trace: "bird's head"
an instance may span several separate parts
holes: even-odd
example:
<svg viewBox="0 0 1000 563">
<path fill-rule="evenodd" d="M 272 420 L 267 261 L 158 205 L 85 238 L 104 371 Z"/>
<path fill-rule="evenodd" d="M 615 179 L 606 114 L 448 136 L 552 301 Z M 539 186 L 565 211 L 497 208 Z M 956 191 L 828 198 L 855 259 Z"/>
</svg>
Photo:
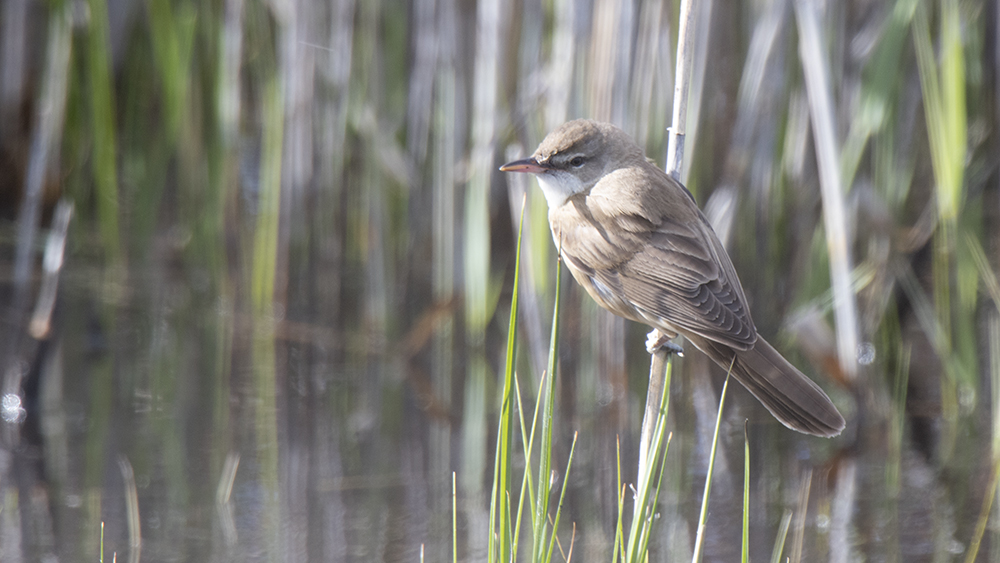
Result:
<svg viewBox="0 0 1000 563">
<path fill-rule="evenodd" d="M 625 133 L 612 124 L 581 119 L 568 122 L 549 133 L 530 157 L 505 164 L 499 170 L 509 172 L 526 172 L 536 174 L 550 209 L 559 207 L 575 194 L 588 192 L 601 178 L 617 169 L 643 161 L 642 151 Z"/>
</svg>

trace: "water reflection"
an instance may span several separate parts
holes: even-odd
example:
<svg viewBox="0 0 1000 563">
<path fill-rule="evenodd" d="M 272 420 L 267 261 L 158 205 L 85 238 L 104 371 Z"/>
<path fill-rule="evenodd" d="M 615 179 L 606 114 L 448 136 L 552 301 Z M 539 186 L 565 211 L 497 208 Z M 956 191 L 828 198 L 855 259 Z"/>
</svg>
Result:
<svg viewBox="0 0 1000 563">
<path fill-rule="evenodd" d="M 451 557 L 451 471 L 458 471 L 458 550 L 463 561 L 485 558 L 486 510 L 496 391 L 490 372 L 487 391 L 463 389 L 460 396 L 483 392 L 486 429 L 477 429 L 428 400 L 422 353 L 385 349 L 346 350 L 331 339 L 329 329 L 237 314 L 222 301 L 202 304 L 204 298 L 177 281 L 155 283 L 157 289 L 134 287 L 127 293 L 152 298 L 155 306 L 145 309 L 105 305 L 107 316 L 95 313 L 102 296 L 91 284 L 66 283 L 55 334 L 41 345 L 29 380 L 39 385 L 29 419 L 15 429 L 21 441 L 5 458 L 13 479 L 4 481 L 4 560 L 92 560 L 99 555 L 102 521 L 105 556 L 136 561 L 417 560 L 422 548 L 428 561 Z M 874 419 L 850 425 L 846 436 L 831 441 L 800 437 L 781 428 L 742 391 L 735 391 L 725 417 L 706 537 L 706 560 L 730 561 L 739 556 L 742 507 L 743 419 L 751 420 L 751 554 L 760 559 L 770 556 L 783 518 L 790 514 L 783 553 L 802 560 L 933 559 L 961 554 L 981 503 L 971 495 L 982 486 L 937 470 L 906 441 L 894 453 L 898 420 Z M 637 384 L 622 403 L 599 405 L 587 391 L 574 398 L 563 389 L 557 435 L 556 478 L 561 479 L 572 430 L 581 431 L 565 511 L 564 548 L 572 541 L 576 560 L 609 560 L 616 512 L 614 455 L 620 438 L 627 476 L 633 472 L 641 389 Z M 673 439 L 652 549 L 669 560 L 689 554 L 706 468 L 711 413 L 717 394 L 709 379 L 676 378 L 672 392 Z M 987 466 L 968 468 L 974 479 L 986 479 Z M 82 280 L 71 264 L 65 279 Z M 465 432 L 487 438 L 478 442 L 466 439 Z M 691 353 L 685 363 L 705 362 Z M 560 385 L 573 388 L 572 373 Z"/>
</svg>

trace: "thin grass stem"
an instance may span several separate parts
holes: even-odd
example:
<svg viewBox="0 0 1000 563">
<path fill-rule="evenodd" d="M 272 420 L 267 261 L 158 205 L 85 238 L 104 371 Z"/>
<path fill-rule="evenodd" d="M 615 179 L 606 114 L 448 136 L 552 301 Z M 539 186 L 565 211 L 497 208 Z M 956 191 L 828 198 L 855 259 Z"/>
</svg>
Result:
<svg viewBox="0 0 1000 563">
<path fill-rule="evenodd" d="M 615 538 L 612 554 L 612 562 L 617 561 L 620 556 L 621 561 L 625 561 L 623 524 L 624 510 L 624 500 L 627 489 L 627 485 L 622 480 L 621 465 L 620 436 L 616 441 L 616 462 L 618 499 L 618 511 Z"/>
<path fill-rule="evenodd" d="M 548 522 L 547 517 L 551 479 L 552 427 L 555 404 L 555 373 L 558 356 L 559 316 L 561 301 L 561 281 L 562 267 L 561 258 L 558 262 L 556 277 L 556 292 L 550 341 L 548 368 L 546 372 L 550 374 L 543 388 L 545 393 L 540 397 L 540 402 L 544 401 L 542 416 L 542 440 L 540 447 L 537 494 L 535 499 L 534 540 L 532 561 L 541 561 L 545 552 L 544 537 Z M 557 533 L 554 528 L 552 534 Z"/>
<path fill-rule="evenodd" d="M 518 407 L 522 432 L 522 441 L 526 445 L 524 449 L 525 453 L 524 472 L 522 478 L 521 492 L 519 496 L 518 508 L 515 525 L 513 553 L 516 557 L 519 541 L 524 505 L 527 495 L 527 501 L 530 506 L 535 506 L 535 499 L 531 468 L 531 455 L 540 407 L 542 402 L 536 400 L 529 436 L 525 436 L 525 425 L 523 417 L 523 409 L 521 405 L 521 396 L 519 388 L 519 379 L 514 377 L 518 400 Z M 532 531 L 536 524 L 534 518 L 534 512 L 529 510 L 528 514 L 531 519 Z M 545 381 L 548 375 L 543 372 L 541 386 Z"/>
<path fill-rule="evenodd" d="M 745 441 L 744 456 L 744 475 L 743 498 L 742 542 L 742 563 L 748 563 L 749 559 L 749 521 L 750 507 L 749 503 L 750 499 L 750 453 L 748 431 L 747 427 L 748 421 L 745 421 L 744 428 L 744 437 Z"/>
<path fill-rule="evenodd" d="M 511 462 L 510 458 L 511 442 L 511 427 L 513 423 L 514 392 L 515 386 L 514 363 L 516 356 L 518 296 L 518 285 L 520 265 L 521 232 L 523 228 L 524 211 L 522 207 L 515 260 L 515 275 L 508 329 L 505 373 L 495 459 L 494 474 L 491 491 L 488 551 L 488 561 L 498 560 L 506 563 L 512 556 L 513 542 L 511 538 L 509 500 Z"/>
<path fill-rule="evenodd" d="M 692 556 L 692 563 L 698 563 L 701 559 L 705 525 L 707 518 L 707 514 L 708 506 L 718 442 L 719 432 L 728 385 L 730 378 L 728 373 L 721 394 L 716 424 L 714 431 L 705 484 L 697 529 L 694 552 Z"/>
<path fill-rule="evenodd" d="M 575 432 L 562 481 L 563 481 L 555 517 L 552 526 L 552 532 L 549 544 L 548 549 L 543 560 L 546 563 L 550 562 L 552 557 L 554 547 L 557 537 L 557 533 L 566 492 L 576 444 L 579 433 Z"/>
<path fill-rule="evenodd" d="M 638 488 L 635 492 L 635 501 L 624 560 L 628 562 L 643 561 L 646 557 L 646 552 L 653 515 L 652 509 L 658 498 L 665 465 L 663 461 L 669 448 L 669 436 L 666 431 L 667 418 L 669 403 L 669 388 L 673 362 L 673 356 L 668 356 L 664 372 L 664 379 L 659 398 L 659 406 L 653 427 L 650 446 L 645 462 L 641 464 L 645 471 L 637 477 Z M 653 470 L 657 470 L 657 466 L 659 470 L 656 488 L 652 491 L 650 485 Z M 654 354 L 653 362 L 656 366 L 660 351 Z M 647 396 L 647 405 L 651 401 Z"/>
</svg>

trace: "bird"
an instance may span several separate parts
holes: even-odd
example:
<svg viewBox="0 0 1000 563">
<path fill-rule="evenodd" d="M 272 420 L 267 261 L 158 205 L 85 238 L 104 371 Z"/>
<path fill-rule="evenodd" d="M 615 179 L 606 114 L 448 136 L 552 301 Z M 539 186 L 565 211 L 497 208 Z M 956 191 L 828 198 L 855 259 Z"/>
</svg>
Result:
<svg viewBox="0 0 1000 563">
<path fill-rule="evenodd" d="M 580 118 L 563 124 L 548 134 L 530 157 L 503 164 L 501 171 L 534 174 L 545 197 L 553 240 L 573 277 L 600 306 L 621 317 L 651 326 L 662 335 L 662 343 L 680 335 L 728 372 L 765 406 L 776 419 L 794 431 L 822 437 L 834 437 L 846 427 L 844 418 L 823 390 L 782 356 L 756 330 L 742 285 L 726 250 L 688 189 L 645 157 L 643 150 L 624 132 L 613 124 Z M 668 345 L 668 350 L 676 352 L 681 348 Z"/>
</svg>

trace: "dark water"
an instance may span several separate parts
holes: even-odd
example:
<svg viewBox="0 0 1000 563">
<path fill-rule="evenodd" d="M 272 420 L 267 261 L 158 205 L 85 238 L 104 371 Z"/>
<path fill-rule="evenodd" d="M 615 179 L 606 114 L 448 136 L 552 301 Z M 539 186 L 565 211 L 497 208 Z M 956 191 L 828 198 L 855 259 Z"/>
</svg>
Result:
<svg viewBox="0 0 1000 563">
<path fill-rule="evenodd" d="M 2 561 L 97 561 L 103 529 L 104 558 L 128 561 L 411 561 L 450 560 L 452 540 L 452 471 L 457 471 L 459 560 L 484 560 L 490 471 L 499 391 L 491 369 L 483 390 L 467 382 L 450 412 L 433 403 L 421 358 L 380 342 L 367 349 L 330 327 L 236 314 L 231 303 L 184 280 L 131 273 L 127 284 L 87 283 L 94 272 L 69 260 L 52 334 L 29 360 L 27 420 L 4 426 L 12 445 L 3 453 Z M 990 465 L 983 458 L 937 467 L 915 448 L 909 431 L 899 440 L 894 421 L 862 415 L 856 398 L 834 393 L 850 420 L 844 435 L 831 441 L 800 436 L 782 428 L 741 389 L 732 389 L 725 414 L 707 527 L 705 561 L 734 561 L 739 557 L 743 494 L 743 419 L 750 419 L 750 552 L 755 560 L 768 560 L 786 510 L 790 517 L 784 555 L 808 560 L 949 561 L 963 555 L 980 509 Z M 572 432 L 580 431 L 559 538 L 577 561 L 609 561 L 616 513 L 615 441 L 620 437 L 626 480 L 633 480 L 645 354 L 630 354 L 630 388 L 618 399 L 603 378 L 561 382 L 554 468 L 561 473 Z M 704 367 L 705 361 L 692 352 L 673 386 L 672 438 L 652 549 L 659 561 L 689 558 L 705 473 L 718 382 L 686 373 Z M 979 560 L 993 560 L 988 551 L 990 532 Z M 487 405 L 481 414 L 468 412 L 476 402 Z"/>
</svg>

